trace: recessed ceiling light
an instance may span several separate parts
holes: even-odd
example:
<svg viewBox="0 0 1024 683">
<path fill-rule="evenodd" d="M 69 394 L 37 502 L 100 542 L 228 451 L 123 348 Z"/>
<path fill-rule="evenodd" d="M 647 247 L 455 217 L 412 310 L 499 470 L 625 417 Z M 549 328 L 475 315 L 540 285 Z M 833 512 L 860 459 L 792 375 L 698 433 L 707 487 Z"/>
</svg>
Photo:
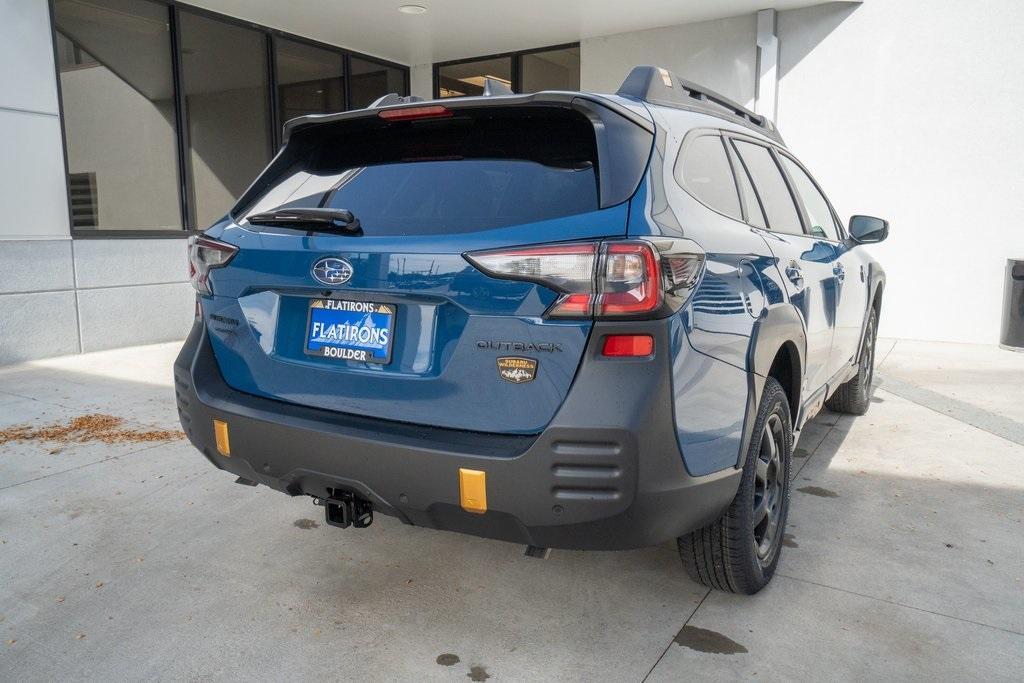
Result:
<svg viewBox="0 0 1024 683">
<path fill-rule="evenodd" d="M 423 14 L 429 10 L 425 7 L 420 5 L 410 4 L 399 6 L 398 10 L 403 13 L 408 14 L 414 15 Z"/>
</svg>

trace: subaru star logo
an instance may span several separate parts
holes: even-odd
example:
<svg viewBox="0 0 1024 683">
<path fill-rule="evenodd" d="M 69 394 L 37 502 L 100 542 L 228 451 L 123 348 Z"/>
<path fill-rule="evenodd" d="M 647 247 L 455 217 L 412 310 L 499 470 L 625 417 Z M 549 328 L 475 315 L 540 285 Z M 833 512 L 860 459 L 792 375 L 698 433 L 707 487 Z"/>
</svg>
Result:
<svg viewBox="0 0 1024 683">
<path fill-rule="evenodd" d="M 346 259 L 333 257 L 328 257 L 317 260 L 312 269 L 312 274 L 316 280 L 326 285 L 340 285 L 349 281 L 353 275 L 354 271 L 352 266 Z"/>
</svg>

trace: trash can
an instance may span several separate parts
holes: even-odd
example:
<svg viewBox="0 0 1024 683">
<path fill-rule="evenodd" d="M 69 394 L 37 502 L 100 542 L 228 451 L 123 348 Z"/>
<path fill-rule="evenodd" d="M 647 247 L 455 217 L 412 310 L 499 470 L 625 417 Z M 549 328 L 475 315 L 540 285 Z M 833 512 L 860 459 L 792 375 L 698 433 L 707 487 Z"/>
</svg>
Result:
<svg viewBox="0 0 1024 683">
<path fill-rule="evenodd" d="M 1006 274 L 1004 288 L 1004 302 L 1002 316 L 1002 324 L 1000 338 L 1000 347 L 1013 351 L 1024 352 L 1024 259 L 1007 259 Z"/>
</svg>

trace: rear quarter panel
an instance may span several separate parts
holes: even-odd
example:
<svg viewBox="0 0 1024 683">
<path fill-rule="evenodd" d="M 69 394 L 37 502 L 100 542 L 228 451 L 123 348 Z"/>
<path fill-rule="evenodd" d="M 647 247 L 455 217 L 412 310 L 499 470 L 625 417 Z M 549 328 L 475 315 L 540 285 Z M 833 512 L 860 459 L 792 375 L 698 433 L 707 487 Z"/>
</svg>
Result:
<svg viewBox="0 0 1024 683">
<path fill-rule="evenodd" d="M 659 128 L 648 176 L 634 200 L 629 232 L 631 236 L 657 235 L 693 239 L 706 251 L 706 272 L 675 322 L 679 334 L 673 336 L 673 397 L 677 436 L 687 469 L 693 475 L 710 473 L 741 463 L 767 367 L 760 367 L 764 353 L 755 353 L 759 344 L 779 344 L 778 328 L 770 334 L 758 334 L 759 327 L 773 324 L 781 317 L 769 314 L 772 308 L 790 307 L 781 285 L 775 257 L 771 255 L 762 237 L 745 223 L 708 208 L 680 186 L 675 177 L 675 163 L 685 139 L 696 129 L 712 130 L 733 127 L 717 118 L 690 112 L 654 107 L 651 112 Z M 786 324 L 799 327 L 798 317 L 785 316 Z"/>
</svg>

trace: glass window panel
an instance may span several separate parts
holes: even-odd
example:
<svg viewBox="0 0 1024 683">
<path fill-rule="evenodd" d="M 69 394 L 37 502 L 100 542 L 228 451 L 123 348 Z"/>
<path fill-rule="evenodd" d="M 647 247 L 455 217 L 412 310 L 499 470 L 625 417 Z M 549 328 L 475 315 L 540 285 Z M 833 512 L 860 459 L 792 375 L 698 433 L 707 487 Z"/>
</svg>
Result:
<svg viewBox="0 0 1024 683">
<path fill-rule="evenodd" d="M 269 118 L 266 38 L 263 33 L 182 11 L 180 27 L 182 74 L 190 148 L 189 157 L 192 179 L 192 210 L 196 228 L 204 229 L 225 214 L 268 162 L 271 146 Z"/>
<path fill-rule="evenodd" d="M 782 162 L 794 184 L 797 193 L 801 198 L 810 223 L 810 233 L 815 236 L 838 241 L 838 229 L 827 201 L 814 182 L 800 166 L 786 156 L 781 156 Z"/>
<path fill-rule="evenodd" d="M 353 56 L 350 60 L 351 68 L 351 98 L 350 109 L 364 108 L 380 97 L 393 92 L 403 96 L 407 91 L 404 70 Z"/>
<path fill-rule="evenodd" d="M 383 164 L 357 168 L 326 176 L 317 176 L 304 172 L 286 178 L 257 203 L 248 215 L 279 207 L 316 207 L 329 191 L 327 207 L 348 209 L 359 219 L 366 234 L 374 236 L 401 236 L 466 233 L 537 222 L 595 211 L 599 208 L 595 172 L 592 166 L 579 169 L 549 167 L 532 161 L 469 159 L 458 161 L 424 161 Z"/>
<path fill-rule="evenodd" d="M 504 83 L 511 88 L 512 82 L 512 57 L 507 57 L 455 64 L 443 65 L 438 68 L 438 85 L 440 97 L 477 96 L 482 95 L 485 79 L 492 78 Z"/>
<path fill-rule="evenodd" d="M 529 93 L 547 90 L 580 90 L 580 47 L 562 49 L 521 55 L 521 68 L 522 92 Z"/>
<path fill-rule="evenodd" d="M 553 110 L 545 117 L 526 117 L 499 113 L 440 120 L 431 126 L 429 148 L 423 147 L 421 138 L 412 139 L 402 127 L 388 127 L 354 133 L 343 126 L 322 128 L 306 141 L 324 151 L 298 168 L 285 169 L 269 183 L 265 194 L 244 210 L 247 216 L 280 207 L 328 207 L 352 210 L 368 236 L 464 233 L 536 222 L 598 210 L 598 187 L 592 125 L 576 116 Z"/>
<path fill-rule="evenodd" d="M 770 230 L 790 234 L 801 235 L 805 234 L 792 196 L 779 168 L 766 147 L 741 141 L 734 141 L 735 147 L 752 179 L 768 220 Z"/>
<path fill-rule="evenodd" d="M 54 9 L 63 109 L 62 121 L 66 138 L 72 209 L 72 225 L 77 230 L 182 229 L 179 200 L 174 98 L 168 7 L 140 0 L 55 0 Z"/>
<path fill-rule="evenodd" d="M 742 216 L 737 188 L 722 139 L 716 135 L 705 135 L 696 138 L 686 146 L 681 164 L 677 164 L 676 172 L 678 182 L 703 203 L 709 207 L 728 216 L 738 219 Z"/>
<path fill-rule="evenodd" d="M 344 94 L 345 88 L 343 54 L 287 39 L 278 38 L 274 40 L 280 114 L 281 123 L 293 118 L 309 114 L 319 114 L 345 111 Z"/>
</svg>

